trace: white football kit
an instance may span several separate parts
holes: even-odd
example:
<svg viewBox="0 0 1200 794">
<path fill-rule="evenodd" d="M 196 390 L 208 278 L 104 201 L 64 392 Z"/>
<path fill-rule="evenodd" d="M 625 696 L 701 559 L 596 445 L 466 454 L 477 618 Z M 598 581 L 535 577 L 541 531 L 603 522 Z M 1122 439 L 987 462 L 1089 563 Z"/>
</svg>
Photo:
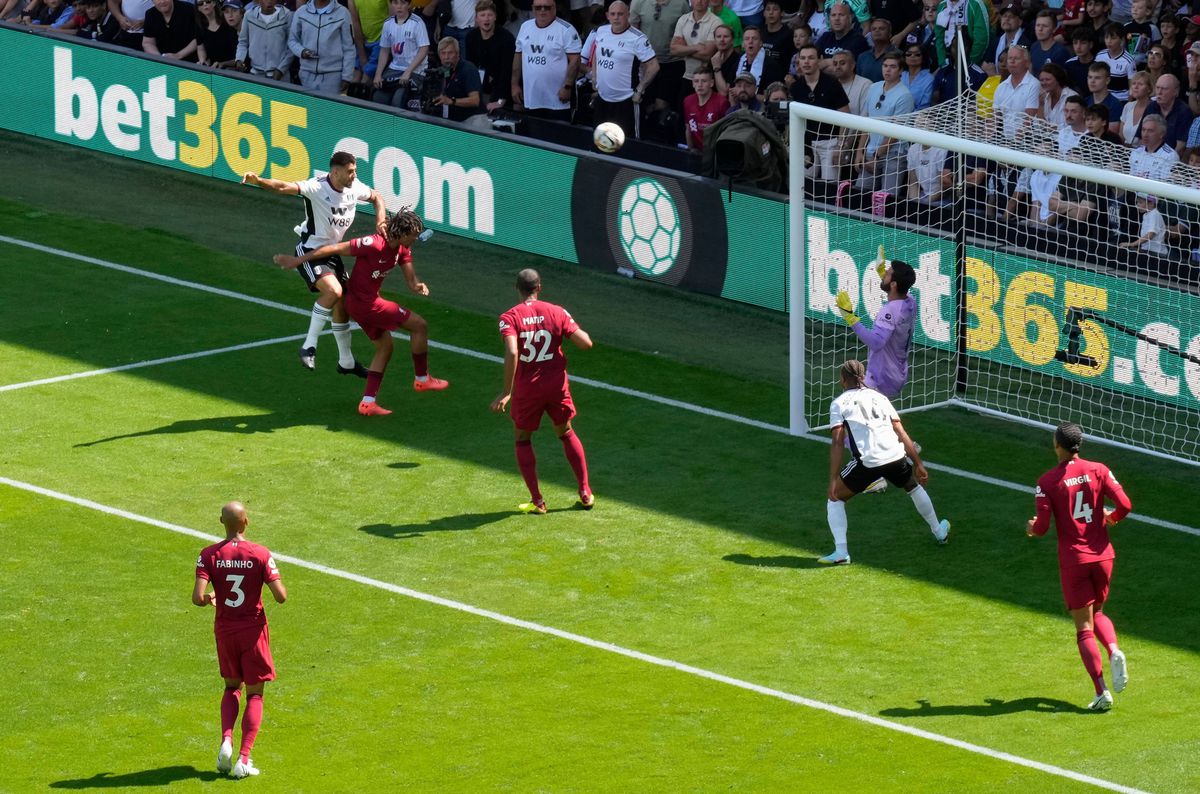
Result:
<svg viewBox="0 0 1200 794">
<path fill-rule="evenodd" d="M 304 221 L 295 227 L 295 231 L 301 238 L 301 245 L 308 250 L 314 250 L 325 245 L 340 243 L 346 232 L 353 223 L 358 202 L 371 201 L 372 189 L 357 179 L 344 190 L 339 192 L 332 187 L 326 176 L 295 182 L 304 200 L 306 216 Z"/>
<path fill-rule="evenodd" d="M 833 427 L 844 426 L 846 431 L 851 452 L 865 467 L 877 468 L 901 459 L 905 456 L 905 450 L 892 425 L 899 416 L 888 398 L 878 391 L 866 388 L 858 388 L 845 391 L 832 401 L 830 412 L 830 422 Z"/>
<path fill-rule="evenodd" d="M 583 50 L 586 62 L 595 66 L 595 82 L 597 93 L 606 102 L 615 103 L 630 99 L 634 94 L 633 76 L 635 60 L 643 64 L 656 57 L 653 47 L 642 32 L 631 27 L 619 34 L 613 33 L 611 25 L 604 25 L 590 34 Z"/>
<path fill-rule="evenodd" d="M 524 96 L 524 106 L 529 109 L 560 110 L 569 109 L 570 104 L 559 99 L 558 92 L 567 82 L 568 54 L 579 54 L 582 49 L 582 43 L 575 28 L 561 19 L 556 18 L 544 28 L 539 28 L 535 19 L 530 19 L 523 23 L 516 39 L 516 52 L 521 55 L 522 85 Z"/>
</svg>

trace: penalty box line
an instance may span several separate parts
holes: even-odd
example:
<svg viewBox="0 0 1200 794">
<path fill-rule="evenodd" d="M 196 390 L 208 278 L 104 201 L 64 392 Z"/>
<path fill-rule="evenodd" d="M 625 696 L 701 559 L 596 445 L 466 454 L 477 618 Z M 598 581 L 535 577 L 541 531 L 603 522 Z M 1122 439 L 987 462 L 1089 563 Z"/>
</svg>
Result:
<svg viewBox="0 0 1200 794">
<path fill-rule="evenodd" d="M 907 725 L 722 674 L 709 670 L 468 604 L 299 558 L 273 552 L 275 559 L 291 565 L 493 621 L 516 628 L 527 630 L 683 673 L 769 697 L 963 750 L 983 756 L 1108 790 L 1130 794 L 1148 794 L 1142 790 Z M 222 538 L 204 532 L 27 483 L 0 476 L 0 484 L 109 515 L 212 543 L 219 542 Z"/>
<path fill-rule="evenodd" d="M 299 315 L 310 316 L 310 310 L 233 291 L 168 276 L 0 234 L 1 242 L 146 278 Z M 589 378 L 571 375 L 572 382 L 663 405 L 788 436 L 791 432 L 786 427 L 638 390 L 611 384 Z M 1029 495 L 1031 487 L 945 465 L 924 461 L 927 469 Z M 428 344 L 433 348 L 492 363 L 503 363 L 503 359 L 496 355 L 431 340 Z M 1200 537 L 1200 529 L 1181 524 L 1136 513 L 1130 513 L 1127 518 L 1154 526 Z M 805 432 L 796 437 L 826 445 L 830 444 L 828 438 Z M 407 335 L 392 333 L 397 338 L 406 339 Z"/>
</svg>

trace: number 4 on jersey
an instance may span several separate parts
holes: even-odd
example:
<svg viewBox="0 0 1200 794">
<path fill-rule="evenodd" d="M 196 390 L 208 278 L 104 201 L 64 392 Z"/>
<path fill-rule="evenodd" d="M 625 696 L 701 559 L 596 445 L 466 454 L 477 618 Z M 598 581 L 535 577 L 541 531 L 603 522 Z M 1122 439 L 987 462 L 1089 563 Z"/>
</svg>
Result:
<svg viewBox="0 0 1200 794">
<path fill-rule="evenodd" d="M 1078 520 L 1081 519 L 1087 524 L 1091 524 L 1093 517 L 1093 511 L 1091 505 L 1084 502 L 1084 491 L 1081 490 L 1076 492 L 1076 498 L 1072 517 Z"/>
</svg>

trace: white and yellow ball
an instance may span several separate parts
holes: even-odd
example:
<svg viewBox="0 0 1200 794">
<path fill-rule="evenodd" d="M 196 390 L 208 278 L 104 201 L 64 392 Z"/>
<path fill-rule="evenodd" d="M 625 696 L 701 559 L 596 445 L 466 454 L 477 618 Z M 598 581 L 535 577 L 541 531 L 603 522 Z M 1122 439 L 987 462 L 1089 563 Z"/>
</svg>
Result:
<svg viewBox="0 0 1200 794">
<path fill-rule="evenodd" d="M 618 124 L 611 122 L 605 122 L 595 126 L 593 137 L 594 144 L 598 150 L 607 153 L 612 153 L 620 149 L 625 141 L 625 132 Z"/>
</svg>

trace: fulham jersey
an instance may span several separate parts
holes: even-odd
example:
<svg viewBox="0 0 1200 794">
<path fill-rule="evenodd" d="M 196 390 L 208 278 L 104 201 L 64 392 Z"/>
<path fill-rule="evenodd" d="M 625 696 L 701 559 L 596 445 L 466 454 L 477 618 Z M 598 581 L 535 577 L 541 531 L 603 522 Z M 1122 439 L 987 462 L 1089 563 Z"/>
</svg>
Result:
<svg viewBox="0 0 1200 794">
<path fill-rule="evenodd" d="M 655 53 L 646 36 L 638 29 L 631 27 L 618 34 L 613 32 L 611 24 L 602 26 L 590 34 L 582 52 L 589 65 L 594 64 L 596 89 L 602 100 L 613 103 L 625 101 L 633 96 L 634 90 L 633 81 L 635 61 L 643 64 L 656 57 Z"/>
<path fill-rule="evenodd" d="M 525 107 L 531 109 L 565 110 L 570 108 L 569 102 L 559 100 L 558 92 L 567 82 L 568 54 L 579 54 L 582 49 L 582 43 L 575 28 L 561 19 L 556 18 L 544 28 L 539 28 L 534 18 L 524 22 L 517 35 L 515 52 L 521 55 L 522 81 Z"/>
<path fill-rule="evenodd" d="M 295 232 L 301 236 L 301 243 L 310 251 L 325 245 L 340 243 L 346 232 L 353 223 L 358 203 L 370 201 L 373 190 L 357 179 L 343 191 L 337 191 L 330 185 L 327 174 L 317 178 L 300 181 L 296 184 L 305 202 L 306 216 L 304 222 L 295 227 Z"/>
<path fill-rule="evenodd" d="M 848 389 L 832 401 L 830 412 L 830 422 L 833 427 L 844 426 L 852 455 L 866 467 L 875 468 L 894 462 L 904 457 L 905 451 L 892 425 L 892 421 L 899 418 L 891 402 L 880 392 L 867 388 Z"/>
</svg>

